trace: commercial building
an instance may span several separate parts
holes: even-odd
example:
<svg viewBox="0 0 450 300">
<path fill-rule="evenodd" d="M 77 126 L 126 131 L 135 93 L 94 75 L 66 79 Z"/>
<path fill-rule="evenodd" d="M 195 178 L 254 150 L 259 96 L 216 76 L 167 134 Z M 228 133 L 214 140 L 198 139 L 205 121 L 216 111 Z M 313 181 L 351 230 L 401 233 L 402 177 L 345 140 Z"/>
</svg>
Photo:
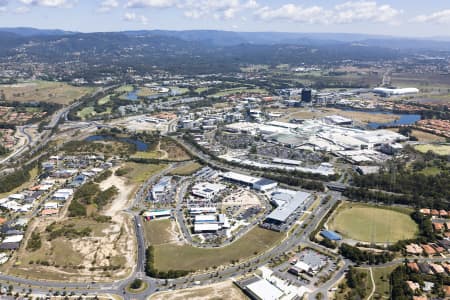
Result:
<svg viewBox="0 0 450 300">
<path fill-rule="evenodd" d="M 143 216 L 146 220 L 159 219 L 166 219 L 171 217 L 171 210 L 169 209 L 161 209 L 159 210 L 155 210 L 147 211 L 142 214 Z"/>
<path fill-rule="evenodd" d="M 207 214 L 215 214 L 217 210 L 216 207 L 206 206 L 208 207 L 190 207 L 189 209 L 189 213 L 190 215 Z"/>
<path fill-rule="evenodd" d="M 246 286 L 246 291 L 252 299 L 263 300 L 276 300 L 281 299 L 284 294 L 284 292 L 280 289 L 268 281 L 264 279 L 261 279 Z"/>
<path fill-rule="evenodd" d="M 312 100 L 312 90 L 308 88 L 303 88 L 301 94 L 301 98 L 302 102 L 311 102 Z"/>
<path fill-rule="evenodd" d="M 213 198 L 219 193 L 226 188 L 226 186 L 222 184 L 217 184 L 206 182 L 202 182 L 194 185 L 192 189 L 192 194 L 199 197 L 204 198 L 209 200 Z"/>
<path fill-rule="evenodd" d="M 373 89 L 373 93 L 378 94 L 382 96 L 387 97 L 394 95 L 402 95 L 417 94 L 419 93 L 419 89 L 415 88 L 387 88 L 379 87 Z"/>
<path fill-rule="evenodd" d="M 168 192 L 171 188 L 171 181 L 172 177 L 168 176 L 165 176 L 161 178 L 157 184 L 153 186 L 151 192 L 151 196 L 152 200 L 157 202 L 163 200 L 166 196 Z"/>
</svg>

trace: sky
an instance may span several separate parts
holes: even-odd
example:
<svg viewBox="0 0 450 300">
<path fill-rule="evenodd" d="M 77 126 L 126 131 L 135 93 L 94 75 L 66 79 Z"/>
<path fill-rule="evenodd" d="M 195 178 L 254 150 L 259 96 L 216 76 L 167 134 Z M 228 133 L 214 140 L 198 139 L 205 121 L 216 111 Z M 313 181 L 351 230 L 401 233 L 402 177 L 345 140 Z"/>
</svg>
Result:
<svg viewBox="0 0 450 300">
<path fill-rule="evenodd" d="M 46 29 L 60 29 L 73 31 L 92 32 L 156 29 L 176 30 L 209 29 L 234 31 L 293 32 L 360 33 L 412 37 L 435 37 L 450 36 L 450 0 L 433 0 L 427 1 L 415 0 L 261 0 L 0 0 L 0 27 L 32 27 Z"/>
</svg>

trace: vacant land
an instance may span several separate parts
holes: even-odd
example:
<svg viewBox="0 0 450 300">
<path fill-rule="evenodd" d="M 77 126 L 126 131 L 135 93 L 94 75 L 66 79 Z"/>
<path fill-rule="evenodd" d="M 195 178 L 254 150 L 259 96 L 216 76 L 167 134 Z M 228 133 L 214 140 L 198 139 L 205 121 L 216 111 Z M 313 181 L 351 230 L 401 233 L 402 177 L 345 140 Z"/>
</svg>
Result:
<svg viewBox="0 0 450 300">
<path fill-rule="evenodd" d="M 419 145 L 415 146 L 415 149 L 420 152 L 423 153 L 427 153 L 425 152 L 431 151 L 439 155 L 445 156 L 446 155 L 450 155 L 450 145 L 444 145 L 430 144 L 427 144 L 423 145 Z"/>
<path fill-rule="evenodd" d="M 292 109 L 278 109 L 275 111 L 283 113 L 283 116 L 279 119 L 282 121 L 287 121 L 294 118 L 301 119 L 311 119 L 320 118 L 331 115 L 340 115 L 362 123 L 369 123 L 373 122 L 380 123 L 385 123 L 394 121 L 400 119 L 396 115 L 379 113 L 372 113 L 360 111 L 347 111 L 338 109 L 330 108 L 326 108 L 310 110 L 310 109 L 291 108 Z"/>
<path fill-rule="evenodd" d="M 204 287 L 200 287 L 187 289 L 168 292 L 163 292 L 152 295 L 149 299 L 152 300 L 182 300 L 186 299 L 199 300 L 224 299 L 243 300 L 248 299 L 241 291 L 238 287 L 237 288 L 230 279 L 226 281 Z"/>
<path fill-rule="evenodd" d="M 392 209 L 352 203 L 344 203 L 338 210 L 336 214 L 329 223 L 330 229 L 337 231 L 347 238 L 358 241 L 384 243 L 393 243 L 399 240 L 414 238 L 418 231 L 418 227 L 408 214 Z"/>
<path fill-rule="evenodd" d="M 72 86 L 66 83 L 58 82 L 37 81 L 8 85 L 0 85 L 0 91 L 2 89 L 7 101 L 32 102 L 45 102 L 56 103 L 66 105 L 93 91 L 93 88 L 85 87 L 78 87 Z"/>
<path fill-rule="evenodd" d="M 188 245 L 181 245 L 167 244 L 155 246 L 155 266 L 157 270 L 164 271 L 173 270 L 177 269 L 182 270 L 199 270 L 230 263 L 233 261 L 244 259 L 256 254 L 264 252 L 275 245 L 284 235 L 280 233 L 256 227 L 235 242 L 222 248 L 212 249 L 206 249 L 198 248 Z"/>
<path fill-rule="evenodd" d="M 390 290 L 389 277 L 392 272 L 398 265 L 394 265 L 396 266 L 384 267 L 378 267 L 372 268 L 373 275 L 375 283 L 375 290 L 374 297 L 377 298 L 377 296 L 382 297 L 386 299 L 390 298 Z"/>
<path fill-rule="evenodd" d="M 127 173 L 123 176 L 128 179 L 130 183 L 136 184 L 140 184 L 147 180 L 153 175 L 163 170 L 168 165 L 162 164 L 151 164 L 137 163 L 129 162 L 125 164 L 124 168 L 127 169 Z"/>
<path fill-rule="evenodd" d="M 120 278 L 127 275 L 131 268 L 132 257 L 129 253 L 129 235 L 133 233 L 128 230 L 130 226 L 124 223 L 120 224 L 110 221 L 99 222 L 89 218 L 76 218 L 54 223 L 54 225 L 46 224 L 39 224 L 39 228 L 33 232 L 40 232 L 42 246 L 34 251 L 25 249 L 25 245 L 19 250 L 18 257 L 3 267 L 12 274 L 33 278 L 63 281 L 76 281 L 88 278 L 95 278 L 99 280 L 106 278 Z"/>
<path fill-rule="evenodd" d="M 200 163 L 194 161 L 192 162 L 188 162 L 188 163 L 174 169 L 170 172 L 170 175 L 186 176 L 190 176 L 191 175 L 203 167 Z"/>
<path fill-rule="evenodd" d="M 178 235 L 179 235 L 176 223 L 171 221 L 172 220 L 155 220 L 147 221 L 143 222 L 144 226 L 145 236 L 147 244 L 155 246 L 169 243 L 174 242 L 178 242 Z"/>
<path fill-rule="evenodd" d="M 176 161 L 182 161 L 191 159 L 191 156 L 180 146 L 174 141 L 170 139 L 166 138 L 165 138 L 161 140 L 160 145 L 160 150 L 167 152 L 167 158 L 165 159 Z"/>
</svg>

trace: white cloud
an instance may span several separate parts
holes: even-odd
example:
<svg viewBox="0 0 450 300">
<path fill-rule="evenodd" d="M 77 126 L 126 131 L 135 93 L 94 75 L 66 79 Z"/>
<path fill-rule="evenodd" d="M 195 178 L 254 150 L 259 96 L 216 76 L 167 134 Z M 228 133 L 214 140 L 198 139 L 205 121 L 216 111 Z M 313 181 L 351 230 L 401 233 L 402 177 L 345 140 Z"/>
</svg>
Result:
<svg viewBox="0 0 450 300">
<path fill-rule="evenodd" d="M 48 7 L 52 7 L 59 8 L 66 7 L 64 8 L 72 7 L 77 1 L 78 0 L 73 1 L 67 0 L 20 0 L 20 2 L 26 5 L 30 5 Z"/>
<path fill-rule="evenodd" d="M 136 13 L 130 13 L 128 12 L 123 16 L 123 20 L 128 21 L 132 21 L 136 20 L 137 16 Z"/>
<path fill-rule="evenodd" d="M 113 9 L 118 7 L 119 6 L 119 2 L 116 0 L 105 0 L 100 3 L 100 6 L 98 10 L 100 12 L 108 12 Z"/>
<path fill-rule="evenodd" d="M 235 18 L 237 14 L 244 10 L 259 8 L 259 4 L 254 0 L 240 1 L 242 0 L 223 0 L 219 1 L 209 0 L 187 0 L 177 6 L 185 10 L 184 15 L 187 17 L 196 19 L 208 16 L 212 16 L 216 19 L 231 19 Z"/>
<path fill-rule="evenodd" d="M 29 12 L 30 10 L 30 8 L 26 6 L 22 6 L 18 7 L 14 9 L 14 13 L 19 14 L 24 14 Z"/>
<path fill-rule="evenodd" d="M 166 8 L 174 6 L 177 4 L 177 0 L 130 0 L 126 3 L 125 7 L 128 8 L 142 8 L 149 7 L 162 8 Z"/>
<path fill-rule="evenodd" d="M 124 14 L 123 19 L 124 21 L 131 22 L 139 22 L 143 24 L 143 25 L 147 25 L 148 23 L 148 18 L 142 15 L 139 15 L 133 12 L 128 12 Z"/>
<path fill-rule="evenodd" d="M 380 5 L 373 1 L 349 1 L 338 5 L 332 8 L 328 9 L 321 6 L 314 6 L 306 7 L 290 3 L 275 9 L 265 6 L 256 11 L 255 16 L 262 20 L 272 20 L 276 19 L 293 21 L 294 22 L 316 24 L 339 24 L 361 22 L 383 23 L 394 22 L 396 17 L 403 13 L 389 5 Z"/>
<path fill-rule="evenodd" d="M 255 14 L 259 19 L 264 20 L 284 19 L 296 22 L 305 23 L 324 23 L 328 22 L 331 12 L 324 10 L 321 6 L 303 7 L 298 5 L 292 4 L 286 4 L 276 9 L 272 9 L 267 6 L 260 8 Z"/>
<path fill-rule="evenodd" d="M 387 4 L 379 5 L 374 1 L 350 1 L 339 5 L 335 5 L 334 16 L 335 23 L 352 23 L 362 21 L 367 22 L 383 23 L 390 22 L 394 21 L 396 17 L 402 14 L 402 11 L 394 8 Z"/>
<path fill-rule="evenodd" d="M 446 9 L 448 10 L 438 11 L 440 12 L 435 12 L 429 15 L 420 15 L 418 16 L 413 19 L 414 22 L 425 23 L 445 24 L 449 24 L 450 22 L 450 9 Z"/>
</svg>

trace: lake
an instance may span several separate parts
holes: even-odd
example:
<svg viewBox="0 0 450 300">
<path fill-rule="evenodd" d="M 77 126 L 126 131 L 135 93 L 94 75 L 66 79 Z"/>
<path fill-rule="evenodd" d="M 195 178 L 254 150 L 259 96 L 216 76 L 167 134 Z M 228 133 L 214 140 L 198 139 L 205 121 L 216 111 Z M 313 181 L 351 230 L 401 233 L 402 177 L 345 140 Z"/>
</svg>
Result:
<svg viewBox="0 0 450 300">
<path fill-rule="evenodd" d="M 149 145 L 141 141 L 129 138 L 117 138 L 112 136 L 106 135 L 94 135 L 86 138 L 85 141 L 91 142 L 94 141 L 105 141 L 103 140 L 110 141 L 118 141 L 126 143 L 135 145 L 137 151 L 141 151 L 145 152 L 149 149 Z"/>
<path fill-rule="evenodd" d="M 138 97 L 139 89 L 135 89 L 135 90 L 126 94 L 125 98 L 128 100 L 133 101 L 137 101 L 138 99 Z"/>
<path fill-rule="evenodd" d="M 399 117 L 399 119 L 391 122 L 381 123 L 374 122 L 368 123 L 368 127 L 372 129 L 377 129 L 381 127 L 393 127 L 403 125 L 411 125 L 420 120 L 421 120 L 421 115 L 415 114 L 403 114 L 383 113 L 379 113 L 377 114 L 394 115 Z"/>
</svg>

